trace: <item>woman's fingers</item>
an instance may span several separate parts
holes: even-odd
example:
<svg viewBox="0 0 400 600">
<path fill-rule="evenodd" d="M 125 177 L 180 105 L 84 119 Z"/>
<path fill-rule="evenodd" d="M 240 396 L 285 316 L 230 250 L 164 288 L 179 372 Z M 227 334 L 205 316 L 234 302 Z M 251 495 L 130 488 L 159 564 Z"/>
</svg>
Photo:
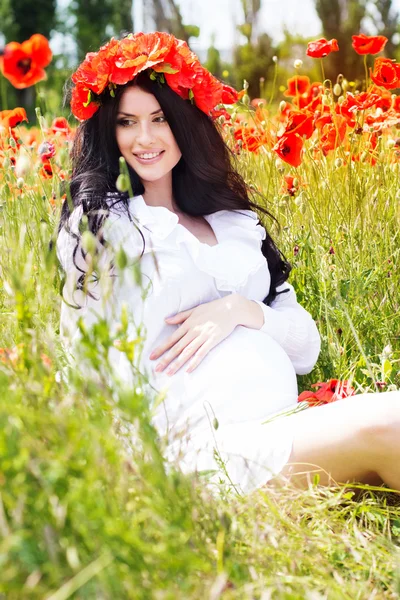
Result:
<svg viewBox="0 0 400 600">
<path fill-rule="evenodd" d="M 199 336 L 192 340 L 187 346 L 179 355 L 175 361 L 169 367 L 166 372 L 168 375 L 172 375 L 180 369 L 193 355 L 197 354 L 200 350 L 206 343 L 204 336 Z"/>
<path fill-rule="evenodd" d="M 182 312 L 178 313 L 170 317 L 165 318 L 165 322 L 166 321 L 173 324 L 182 322 L 186 320 L 192 313 L 194 309 L 193 308 Z"/>
<path fill-rule="evenodd" d="M 160 372 L 164 370 L 176 357 L 183 354 L 185 356 L 187 353 L 187 348 L 192 341 L 195 335 L 193 332 L 187 332 L 183 337 L 178 340 L 172 347 L 163 357 L 158 363 L 155 369 L 156 372 Z"/>
<path fill-rule="evenodd" d="M 186 370 L 188 372 L 192 372 L 196 368 L 215 345 L 216 345 L 213 338 L 209 338 L 197 351 L 191 361 L 190 361 Z"/>
<path fill-rule="evenodd" d="M 187 332 L 185 328 L 179 327 L 159 346 L 152 351 L 149 357 L 152 360 L 156 359 L 163 354 L 170 348 L 174 346 Z"/>
</svg>

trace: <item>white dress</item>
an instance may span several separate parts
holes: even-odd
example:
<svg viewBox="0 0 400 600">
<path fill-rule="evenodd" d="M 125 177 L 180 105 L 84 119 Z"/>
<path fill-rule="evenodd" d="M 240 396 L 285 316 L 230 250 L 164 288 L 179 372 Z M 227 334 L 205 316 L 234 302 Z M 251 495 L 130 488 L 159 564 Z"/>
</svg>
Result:
<svg viewBox="0 0 400 600">
<path fill-rule="evenodd" d="M 269 292 L 270 278 L 267 262 L 261 251 L 261 245 L 266 233 L 255 212 L 249 210 L 233 211 L 224 210 L 205 216 L 219 243 L 213 247 L 201 242 L 178 221 L 178 216 L 163 206 L 148 206 L 141 195 L 129 200 L 130 215 L 144 236 L 145 250 L 140 262 L 142 287 L 138 286 L 133 269 L 126 269 L 122 277 L 110 277 L 108 267 L 112 252 L 101 247 L 104 268 L 99 282 L 90 288 L 99 300 L 95 300 L 74 289 L 80 273 L 73 264 L 72 254 L 77 242 L 65 230 L 61 230 L 57 243 L 58 256 L 67 276 L 63 298 L 84 307 L 76 311 L 62 301 L 60 331 L 64 344 L 72 353 L 80 335 L 76 322 L 82 316 L 87 325 L 94 323 L 99 316 L 107 318 L 111 327 L 116 326 L 123 304 L 127 306 L 131 319 L 130 330 L 132 339 L 136 339 L 140 323 L 145 337 L 142 354 L 136 357 L 136 366 L 147 375 L 152 386 L 165 392 L 165 400 L 154 410 L 154 422 L 160 434 L 168 439 L 167 459 L 178 460 L 184 471 L 216 469 L 215 448 L 225 464 L 229 480 L 246 492 L 264 484 L 281 470 L 290 457 L 293 435 L 290 416 L 262 425 L 273 414 L 297 404 L 297 374 L 305 374 L 313 368 L 320 350 L 320 339 L 316 326 L 309 313 L 298 304 L 293 287 L 286 283 L 281 287 L 289 292 L 277 296 L 270 308 L 261 302 Z M 213 348 L 193 372 L 186 373 L 185 366 L 172 376 L 153 372 L 158 360 L 150 361 L 149 354 L 176 329 L 177 325 L 166 325 L 165 318 L 198 305 L 220 298 L 234 292 L 259 303 L 264 313 L 264 326 L 259 330 L 239 326 L 224 340 Z M 103 235 L 115 252 L 122 248 L 130 264 L 137 264 L 143 248 L 143 239 L 127 215 L 115 206 L 105 222 Z M 110 357 L 116 375 L 128 383 L 135 384 L 132 368 L 124 354 L 112 347 Z M 82 211 L 80 206 L 71 215 L 69 225 L 76 232 Z M 87 266 L 78 251 L 74 260 L 87 272 Z"/>
</svg>

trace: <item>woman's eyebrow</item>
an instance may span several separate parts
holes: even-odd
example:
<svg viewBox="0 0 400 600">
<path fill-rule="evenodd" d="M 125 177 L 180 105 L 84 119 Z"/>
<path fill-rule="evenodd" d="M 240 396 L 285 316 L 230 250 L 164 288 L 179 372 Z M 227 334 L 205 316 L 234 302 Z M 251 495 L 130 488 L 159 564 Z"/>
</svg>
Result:
<svg viewBox="0 0 400 600">
<path fill-rule="evenodd" d="M 136 115 L 129 113 L 125 113 L 127 112 L 120 111 L 119 114 L 132 117 L 136 117 Z M 150 116 L 154 115 L 158 113 L 162 112 L 162 109 L 159 109 L 155 111 L 151 113 L 150 112 Z"/>
</svg>

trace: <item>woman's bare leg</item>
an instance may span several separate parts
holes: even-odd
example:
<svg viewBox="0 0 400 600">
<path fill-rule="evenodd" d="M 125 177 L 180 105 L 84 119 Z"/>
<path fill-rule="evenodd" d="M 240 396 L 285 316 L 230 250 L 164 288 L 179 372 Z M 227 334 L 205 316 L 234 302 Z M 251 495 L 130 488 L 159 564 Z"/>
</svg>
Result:
<svg viewBox="0 0 400 600">
<path fill-rule="evenodd" d="M 314 407 L 290 417 L 295 425 L 294 443 L 288 465 L 282 470 L 282 475 L 303 486 L 307 486 L 316 472 L 320 475 L 320 484 L 327 485 L 355 481 L 378 485 L 383 482 L 393 489 L 400 490 L 400 392 L 388 392 L 376 394 L 362 394 L 320 407 Z"/>
</svg>

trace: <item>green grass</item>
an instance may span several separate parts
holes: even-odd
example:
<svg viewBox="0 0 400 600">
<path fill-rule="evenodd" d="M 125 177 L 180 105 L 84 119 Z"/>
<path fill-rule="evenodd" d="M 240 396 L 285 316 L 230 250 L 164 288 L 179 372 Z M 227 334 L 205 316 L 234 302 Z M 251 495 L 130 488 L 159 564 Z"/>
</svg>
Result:
<svg viewBox="0 0 400 600">
<path fill-rule="evenodd" d="M 111 371 L 104 356 L 112 340 L 105 330 L 96 331 L 101 350 L 97 358 L 89 332 L 83 345 L 94 360 L 102 360 L 102 379 L 97 385 L 87 381 L 75 370 L 70 370 L 68 383 L 55 374 L 68 366 L 58 338 L 61 275 L 48 245 L 58 218 L 62 191 L 57 175 L 51 180 L 40 180 L 34 166 L 19 190 L 12 170 L 0 169 L 0 347 L 17 351 L 0 363 L 0 592 L 8 600 L 35 599 L 219 599 L 337 599 L 397 598 L 399 594 L 400 503 L 398 497 L 382 490 L 346 488 L 299 491 L 290 486 L 241 497 L 222 485 L 219 494 L 212 494 L 202 481 L 165 468 L 139 375 L 135 391 L 105 385 Z M 299 378 L 300 390 L 331 377 L 350 380 L 359 391 L 374 390 L 376 382 L 385 382 L 384 390 L 400 386 L 399 259 L 399 163 L 389 163 L 385 150 L 375 166 L 358 161 L 335 167 L 335 155 L 318 162 L 309 155 L 295 174 L 302 184 L 294 197 L 282 191 L 282 178 L 289 170 L 272 153 L 240 155 L 240 168 L 247 180 L 262 191 L 282 228 L 267 224 L 294 268 L 291 279 L 301 302 L 317 320 L 323 341 L 322 355 L 312 374 Z M 56 159 L 66 167 L 65 147 Z"/>
</svg>

